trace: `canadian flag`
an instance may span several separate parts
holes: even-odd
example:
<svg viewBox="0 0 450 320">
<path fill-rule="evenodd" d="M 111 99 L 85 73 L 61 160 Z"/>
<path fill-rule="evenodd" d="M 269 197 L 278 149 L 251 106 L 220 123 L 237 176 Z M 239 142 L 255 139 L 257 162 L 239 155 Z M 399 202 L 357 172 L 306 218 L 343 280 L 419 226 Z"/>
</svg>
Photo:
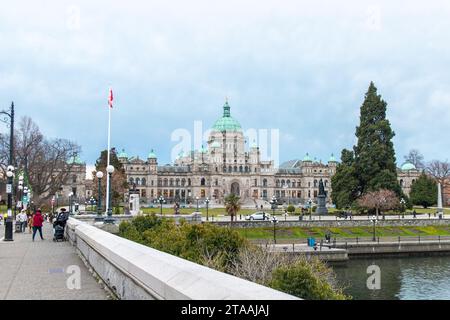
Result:
<svg viewBox="0 0 450 320">
<path fill-rule="evenodd" d="M 108 103 L 111 109 L 112 107 L 113 109 L 113 92 L 111 88 L 109 91 Z"/>
</svg>

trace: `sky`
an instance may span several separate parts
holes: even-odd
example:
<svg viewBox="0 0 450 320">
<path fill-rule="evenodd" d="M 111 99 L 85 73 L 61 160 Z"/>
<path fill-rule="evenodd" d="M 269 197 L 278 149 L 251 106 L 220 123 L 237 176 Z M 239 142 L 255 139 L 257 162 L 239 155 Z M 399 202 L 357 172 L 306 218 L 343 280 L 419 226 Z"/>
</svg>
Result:
<svg viewBox="0 0 450 320">
<path fill-rule="evenodd" d="M 128 155 L 145 158 L 153 148 L 161 165 L 171 162 L 172 151 L 178 142 L 171 138 L 175 130 L 184 129 L 194 134 L 194 121 L 201 121 L 205 131 L 222 115 L 222 107 L 227 96 L 233 116 L 246 129 L 279 130 L 279 162 L 301 158 L 307 153 L 325 163 L 333 152 L 338 158 L 343 148 L 351 148 L 356 142 L 355 129 L 359 121 L 359 109 L 371 80 L 388 105 L 387 115 L 396 134 L 394 141 L 398 166 L 411 148 L 419 149 L 427 159 L 449 160 L 450 90 L 450 43 L 448 35 L 450 28 L 450 4 L 447 0 L 421 1 L 303 1 L 299 0 L 157 1 L 28 1 L 18 0 L 2 4 L 0 15 L 0 109 L 7 109 L 13 99 L 17 117 L 31 116 L 46 136 L 70 139 L 82 146 L 81 159 L 92 165 L 107 144 L 108 88 L 113 87 L 115 100 L 112 116 L 111 145 L 120 150 L 124 148 Z M 0 131 L 7 131 L 5 124 L 0 124 Z"/>
</svg>

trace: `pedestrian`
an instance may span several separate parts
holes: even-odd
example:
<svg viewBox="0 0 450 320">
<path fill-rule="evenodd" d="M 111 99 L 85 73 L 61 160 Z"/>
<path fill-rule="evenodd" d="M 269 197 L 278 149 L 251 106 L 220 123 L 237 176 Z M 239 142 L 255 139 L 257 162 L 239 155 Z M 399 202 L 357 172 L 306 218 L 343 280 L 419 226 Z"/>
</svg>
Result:
<svg viewBox="0 0 450 320">
<path fill-rule="evenodd" d="M 18 221 L 20 224 L 21 232 L 24 233 L 26 229 L 27 223 L 27 217 L 25 209 L 22 209 L 20 213 L 19 213 L 17 217 L 18 217 Z"/>
<path fill-rule="evenodd" d="M 33 222 L 33 215 L 30 213 L 28 213 L 27 216 L 27 221 L 29 232 L 30 233 L 32 232 Z"/>
<path fill-rule="evenodd" d="M 39 233 L 42 241 L 43 240 L 44 240 L 42 232 L 42 228 L 44 220 L 43 216 L 40 209 L 37 209 L 33 217 L 33 231 L 32 240 L 33 242 L 37 231 L 39 231 Z"/>
</svg>

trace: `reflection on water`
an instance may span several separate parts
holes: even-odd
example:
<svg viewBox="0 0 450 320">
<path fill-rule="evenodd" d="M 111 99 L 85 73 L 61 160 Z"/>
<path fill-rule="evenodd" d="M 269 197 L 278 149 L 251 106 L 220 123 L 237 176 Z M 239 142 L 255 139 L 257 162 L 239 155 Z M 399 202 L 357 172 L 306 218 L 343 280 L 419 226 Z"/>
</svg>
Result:
<svg viewBox="0 0 450 320">
<path fill-rule="evenodd" d="M 392 300 L 398 299 L 403 300 L 443 299 L 450 300 L 450 256 L 435 256 L 433 257 L 416 257 L 361 259 L 353 259 L 344 264 L 336 264 L 332 265 L 335 272 L 340 283 L 347 287 L 345 293 L 352 295 L 355 300 L 377 299 Z M 378 265 L 381 270 L 381 290 L 369 290 L 366 285 L 366 281 L 369 276 L 366 272 L 368 266 L 373 265 Z"/>
</svg>

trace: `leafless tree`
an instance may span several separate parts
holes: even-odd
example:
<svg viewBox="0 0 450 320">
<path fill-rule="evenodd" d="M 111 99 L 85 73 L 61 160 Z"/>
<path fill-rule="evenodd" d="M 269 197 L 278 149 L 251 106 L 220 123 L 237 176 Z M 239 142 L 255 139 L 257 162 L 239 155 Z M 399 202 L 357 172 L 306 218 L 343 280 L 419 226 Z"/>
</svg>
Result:
<svg viewBox="0 0 450 320">
<path fill-rule="evenodd" d="M 399 200 L 394 191 L 384 189 L 380 190 L 366 193 L 358 199 L 358 203 L 361 207 L 369 209 L 375 209 L 377 219 L 380 212 L 386 210 L 394 209 L 399 207 Z"/>
<path fill-rule="evenodd" d="M 423 160 L 424 162 L 424 157 L 419 150 L 415 149 L 411 149 L 408 154 L 409 155 L 404 156 L 405 161 L 406 161 L 413 164 L 418 169 L 424 169 L 425 167 Z"/>
<path fill-rule="evenodd" d="M 80 147 L 73 142 L 63 139 L 46 139 L 40 131 L 38 126 L 28 117 L 24 117 L 20 120 L 18 128 L 15 132 L 14 155 L 14 159 L 15 167 L 19 170 L 27 173 L 26 179 L 30 186 L 33 193 L 34 202 L 37 206 L 49 200 L 52 195 L 56 193 L 62 185 L 66 183 L 73 165 L 68 162 L 69 158 L 80 152 Z M 8 164 L 9 144 L 9 135 L 0 135 L 0 166 L 4 171 Z"/>
<path fill-rule="evenodd" d="M 450 174 L 450 163 L 447 161 L 432 160 L 427 166 L 427 171 L 439 184 L 440 182 L 443 187 L 449 184 Z"/>
</svg>

